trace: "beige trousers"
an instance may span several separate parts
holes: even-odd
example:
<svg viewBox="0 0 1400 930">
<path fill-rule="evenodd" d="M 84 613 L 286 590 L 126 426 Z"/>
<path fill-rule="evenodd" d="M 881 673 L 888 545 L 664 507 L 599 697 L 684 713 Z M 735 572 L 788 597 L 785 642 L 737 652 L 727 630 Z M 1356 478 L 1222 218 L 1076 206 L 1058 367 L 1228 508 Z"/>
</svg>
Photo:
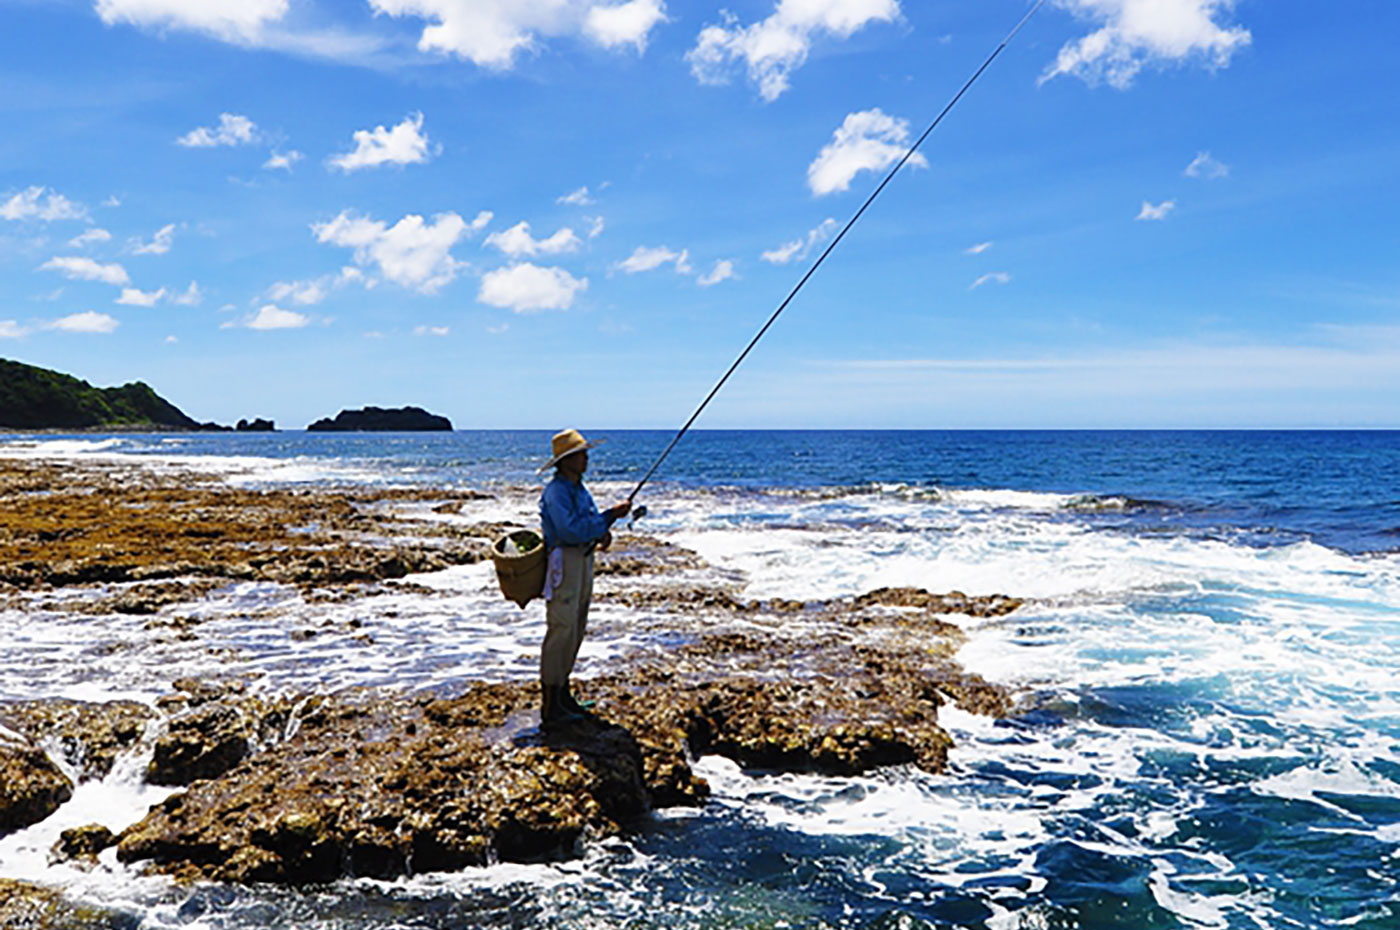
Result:
<svg viewBox="0 0 1400 930">
<path fill-rule="evenodd" d="M 593 584 L 594 554 L 579 547 L 562 547 L 564 566 L 564 579 L 562 584 L 555 588 L 546 608 L 547 627 L 541 653 L 541 682 L 549 687 L 568 684 L 585 631 Z"/>
</svg>

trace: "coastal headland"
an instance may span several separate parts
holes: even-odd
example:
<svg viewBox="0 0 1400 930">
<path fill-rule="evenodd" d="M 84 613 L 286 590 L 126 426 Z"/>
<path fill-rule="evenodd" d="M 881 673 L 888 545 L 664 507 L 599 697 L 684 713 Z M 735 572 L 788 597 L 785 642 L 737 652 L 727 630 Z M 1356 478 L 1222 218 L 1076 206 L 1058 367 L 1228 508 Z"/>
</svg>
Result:
<svg viewBox="0 0 1400 930">
<path fill-rule="evenodd" d="M 575 857 L 590 840 L 629 830 L 654 808 L 705 804 L 710 789 L 692 765 L 701 754 L 721 754 L 747 769 L 855 774 L 891 764 L 941 772 L 951 741 L 938 716 L 946 706 L 997 717 L 1012 709 L 1008 694 L 958 667 L 959 616 L 1001 616 L 1021 606 L 1017 598 L 885 588 L 854 597 L 805 600 L 745 599 L 742 586 L 707 573 L 700 555 L 657 536 L 624 532 L 600 561 L 596 602 L 636 614 L 654 646 L 633 646 L 609 658 L 604 673 L 579 678 L 579 696 L 598 701 L 594 720 L 544 733 L 537 728 L 537 687 L 463 668 L 451 688 L 346 687 L 303 690 L 275 687 L 235 650 L 225 650 L 210 675 L 171 678 L 151 700 L 78 700 L 65 692 L 0 702 L 0 835 L 53 816 L 85 781 L 107 779 L 120 760 L 138 760 L 141 779 L 173 791 L 133 822 L 97 823 L 64 831 L 51 856 L 104 868 L 135 868 L 189 879 L 305 885 L 350 876 L 388 877 L 507 862 Z M 491 540 L 519 523 L 471 518 L 493 496 L 470 488 L 240 488 L 213 476 L 117 463 L 0 459 L 0 607 L 41 618 L 60 615 L 91 626 L 143 618 L 142 631 L 197 651 L 219 594 L 240 585 L 271 587 L 297 602 L 358 605 L 355 629 L 316 630 L 274 610 L 256 618 L 260 635 L 289 642 L 339 635 L 374 662 L 378 618 L 392 618 L 375 604 L 407 591 L 433 598 L 432 576 L 482 562 Z"/>
</svg>

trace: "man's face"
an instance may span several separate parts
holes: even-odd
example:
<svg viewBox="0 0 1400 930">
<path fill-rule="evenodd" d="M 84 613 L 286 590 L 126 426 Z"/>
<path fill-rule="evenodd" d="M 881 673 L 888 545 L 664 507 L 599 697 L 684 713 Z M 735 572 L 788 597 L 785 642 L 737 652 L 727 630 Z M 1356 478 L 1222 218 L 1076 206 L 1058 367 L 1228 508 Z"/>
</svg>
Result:
<svg viewBox="0 0 1400 930">
<path fill-rule="evenodd" d="M 568 456 L 560 461 L 559 467 L 567 473 L 576 476 L 582 476 L 588 469 L 588 450 L 584 449 Z"/>
</svg>

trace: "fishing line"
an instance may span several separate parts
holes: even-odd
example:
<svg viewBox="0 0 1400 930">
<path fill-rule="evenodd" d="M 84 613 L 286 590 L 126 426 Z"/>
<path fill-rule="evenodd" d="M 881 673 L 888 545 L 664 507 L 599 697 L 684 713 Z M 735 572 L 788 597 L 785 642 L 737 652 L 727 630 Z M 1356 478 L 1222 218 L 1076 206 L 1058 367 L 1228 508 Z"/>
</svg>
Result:
<svg viewBox="0 0 1400 930">
<path fill-rule="evenodd" d="M 801 278 L 672 439 L 627 498 L 630 504 L 725 383 L 826 259 L 904 165 L 908 162 L 931 133 L 1031 18 L 1047 0 L 1037 0 L 1033 7 L 1028 11 L 946 105 L 884 178 Z M 637 516 L 643 516 L 646 508 L 638 508 Z"/>
</svg>

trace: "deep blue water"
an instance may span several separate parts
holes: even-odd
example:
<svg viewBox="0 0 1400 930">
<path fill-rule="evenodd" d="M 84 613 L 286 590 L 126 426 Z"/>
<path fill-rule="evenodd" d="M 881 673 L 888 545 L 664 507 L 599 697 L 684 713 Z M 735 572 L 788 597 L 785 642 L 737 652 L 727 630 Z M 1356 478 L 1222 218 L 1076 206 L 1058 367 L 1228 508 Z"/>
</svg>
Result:
<svg viewBox="0 0 1400 930">
<path fill-rule="evenodd" d="M 670 486 L 811 487 L 894 484 L 951 489 L 985 488 L 1090 495 L 1097 500 L 1124 498 L 1127 507 L 1106 509 L 1100 522 L 1146 530 L 1178 528 L 1249 544 L 1267 545 L 1307 539 L 1348 552 L 1391 551 L 1400 546 L 1400 431 L 749 431 L 695 430 L 684 436 L 652 480 Z M 548 431 L 466 431 L 447 433 L 346 434 L 322 433 L 133 435 L 122 437 L 124 452 L 170 453 L 173 441 L 181 454 L 329 458 L 389 472 L 396 480 L 452 484 L 537 481 L 533 467 L 547 459 Z M 673 436 L 671 432 L 585 430 L 608 441 L 593 458 L 592 479 L 638 481 Z"/>
</svg>

